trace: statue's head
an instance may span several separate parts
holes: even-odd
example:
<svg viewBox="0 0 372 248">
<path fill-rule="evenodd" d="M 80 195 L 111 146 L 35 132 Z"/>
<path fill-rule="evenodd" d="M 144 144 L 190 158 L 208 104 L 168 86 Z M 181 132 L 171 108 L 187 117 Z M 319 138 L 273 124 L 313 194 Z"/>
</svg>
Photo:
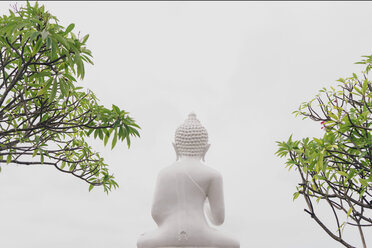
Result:
<svg viewBox="0 0 372 248">
<path fill-rule="evenodd" d="M 175 134 L 175 141 L 173 144 L 177 155 L 177 159 L 184 156 L 187 157 L 194 157 L 204 159 L 205 154 L 209 148 L 208 139 L 208 135 L 207 131 L 201 124 L 194 113 L 190 113 L 188 117 L 184 122 L 184 123 L 177 128 Z"/>
</svg>

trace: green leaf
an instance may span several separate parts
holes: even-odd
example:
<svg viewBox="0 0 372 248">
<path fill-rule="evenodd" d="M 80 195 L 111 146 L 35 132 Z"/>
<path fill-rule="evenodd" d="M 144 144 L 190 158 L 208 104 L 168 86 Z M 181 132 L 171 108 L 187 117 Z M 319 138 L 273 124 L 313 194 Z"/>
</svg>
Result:
<svg viewBox="0 0 372 248">
<path fill-rule="evenodd" d="M 119 115 L 120 114 L 120 110 L 116 105 L 112 104 L 112 106 L 115 112 Z"/>
<path fill-rule="evenodd" d="M 50 78 L 46 83 L 44 87 L 37 92 L 37 96 L 44 94 L 49 88 L 53 80 L 53 78 Z"/>
<path fill-rule="evenodd" d="M 345 177 L 348 177 L 348 174 L 346 172 L 342 171 L 337 171 L 337 173 Z"/>
<path fill-rule="evenodd" d="M 136 136 L 139 137 L 140 137 L 140 136 L 139 132 L 135 129 L 134 128 L 130 128 L 131 132 L 132 133 Z"/>
<path fill-rule="evenodd" d="M 66 88 L 67 87 L 65 82 L 62 78 L 60 81 L 59 79 L 59 86 L 61 87 L 59 87 L 63 96 L 67 96 L 68 94 L 68 92 Z"/>
<path fill-rule="evenodd" d="M 51 59 L 54 59 L 57 55 L 57 45 L 56 43 L 52 38 L 51 43 Z"/>
<path fill-rule="evenodd" d="M 353 88 L 360 94 L 355 93 L 355 92 L 351 94 L 359 95 L 363 95 L 362 91 L 357 87 Z"/>
<path fill-rule="evenodd" d="M 317 138 L 314 137 L 313 139 L 315 140 L 318 145 L 323 146 L 323 140 L 321 140 Z"/>
<path fill-rule="evenodd" d="M 58 34 L 55 34 L 54 36 L 58 42 L 59 42 L 65 47 L 68 49 L 70 49 L 70 46 L 69 45 L 63 37 Z"/>
<path fill-rule="evenodd" d="M 37 73 L 35 73 L 30 76 L 29 76 L 28 80 L 31 81 L 35 79 L 43 79 L 43 78 L 51 75 L 51 72 L 47 70 Z"/>
<path fill-rule="evenodd" d="M 359 180 L 362 186 L 366 186 L 367 188 L 368 184 L 368 181 L 365 179 L 359 178 Z"/>
<path fill-rule="evenodd" d="M 66 161 L 62 161 L 62 165 L 61 165 L 60 169 L 63 169 L 66 165 Z"/>
<path fill-rule="evenodd" d="M 102 129 L 98 129 L 98 134 L 100 139 L 102 140 L 103 138 L 103 133 Z"/>
<path fill-rule="evenodd" d="M 38 31 L 33 32 L 30 36 L 30 38 L 29 42 L 31 42 L 41 33 Z"/>
<path fill-rule="evenodd" d="M 350 207 L 347 213 L 347 217 L 349 217 L 353 209 L 351 208 L 353 207 Z"/>
<path fill-rule="evenodd" d="M 350 169 L 350 171 L 347 177 L 348 181 L 349 180 L 353 177 L 355 173 L 355 169 L 351 168 L 353 169 Z"/>
<path fill-rule="evenodd" d="M 86 132 L 86 133 L 88 137 L 92 134 L 90 133 L 93 133 L 94 129 L 90 129 L 90 130 Z"/>
<path fill-rule="evenodd" d="M 33 56 L 38 52 L 39 52 L 40 49 L 42 45 L 42 39 L 38 39 L 34 47 L 33 46 L 32 56 Z"/>
<path fill-rule="evenodd" d="M 124 129 L 121 125 L 119 128 L 119 138 L 121 138 L 123 140 L 125 138 Z"/>
<path fill-rule="evenodd" d="M 30 37 L 33 32 L 31 31 L 29 31 L 25 33 L 22 38 L 21 43 L 23 46 L 26 42 Z"/>
<path fill-rule="evenodd" d="M 68 74 L 64 74 L 64 76 L 73 82 L 76 82 L 76 80 L 72 75 Z"/>
<path fill-rule="evenodd" d="M 84 44 L 85 44 L 89 37 L 89 34 L 88 34 L 84 36 L 82 42 Z"/>
<path fill-rule="evenodd" d="M 40 156 L 40 161 L 42 165 L 44 162 L 44 155 L 41 151 Z"/>
<path fill-rule="evenodd" d="M 113 149 L 115 146 L 117 142 L 117 138 L 118 134 L 117 135 L 117 130 L 115 129 L 114 137 L 113 137 L 111 149 Z"/>
<path fill-rule="evenodd" d="M 12 156 L 10 152 L 7 156 L 6 163 L 9 164 L 11 162 L 12 158 Z"/>
<path fill-rule="evenodd" d="M 50 49 L 51 47 L 52 39 L 49 37 L 47 37 L 46 46 L 47 49 Z"/>
<path fill-rule="evenodd" d="M 49 102 L 51 102 L 55 99 L 57 90 L 57 86 L 58 84 L 57 80 L 54 80 L 53 85 L 51 92 L 51 94 L 49 96 Z"/>
<path fill-rule="evenodd" d="M 84 66 L 81 58 L 79 53 L 75 53 L 75 56 L 74 61 L 76 65 L 77 69 L 77 75 L 80 76 L 81 79 L 84 78 L 84 74 L 85 74 L 84 70 Z"/>
<path fill-rule="evenodd" d="M 89 193 L 94 187 L 94 185 L 92 184 L 90 184 L 89 189 Z"/>
<path fill-rule="evenodd" d="M 130 148 L 131 143 L 129 135 L 129 133 L 127 133 L 127 135 L 126 139 L 128 148 Z"/>
<path fill-rule="evenodd" d="M 318 162 L 317 160 L 316 170 L 318 174 L 320 171 L 320 170 L 324 170 L 323 167 L 324 169 L 323 165 L 324 153 L 323 151 L 319 153 Z"/>
<path fill-rule="evenodd" d="M 300 193 L 299 192 L 295 192 L 293 195 L 293 201 L 299 197 Z"/>
<path fill-rule="evenodd" d="M 70 32 L 74 29 L 75 25 L 74 23 L 73 23 L 69 25 L 66 29 L 64 33 L 64 34 L 68 34 Z"/>
<path fill-rule="evenodd" d="M 362 94 L 364 95 L 366 92 L 368 85 L 368 81 L 369 80 L 365 79 L 362 87 Z"/>
<path fill-rule="evenodd" d="M 109 138 L 109 135 L 106 135 L 104 139 L 104 145 L 105 147 L 107 143 Z"/>
</svg>

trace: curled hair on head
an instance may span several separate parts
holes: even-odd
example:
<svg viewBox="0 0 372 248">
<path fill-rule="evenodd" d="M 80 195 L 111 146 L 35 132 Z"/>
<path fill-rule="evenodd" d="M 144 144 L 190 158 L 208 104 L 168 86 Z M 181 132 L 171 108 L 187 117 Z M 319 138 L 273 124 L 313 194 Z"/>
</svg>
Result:
<svg viewBox="0 0 372 248">
<path fill-rule="evenodd" d="M 206 129 L 202 126 L 200 122 L 196 117 L 196 113 L 190 113 L 188 117 L 184 122 L 184 123 L 177 128 L 175 134 L 175 143 L 178 155 L 183 156 L 203 156 L 206 150 L 208 143 L 208 134 Z"/>
</svg>

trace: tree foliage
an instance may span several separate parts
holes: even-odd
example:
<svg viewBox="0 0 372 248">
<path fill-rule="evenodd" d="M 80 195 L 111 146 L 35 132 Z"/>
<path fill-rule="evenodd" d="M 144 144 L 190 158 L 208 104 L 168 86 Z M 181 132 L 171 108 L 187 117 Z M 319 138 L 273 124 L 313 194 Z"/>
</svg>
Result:
<svg viewBox="0 0 372 248">
<path fill-rule="evenodd" d="M 70 24 L 66 28 L 58 24 L 58 19 L 46 11 L 44 6 L 39 6 L 37 1 L 33 6 L 27 2 L 27 6 L 19 9 L 10 10 L 8 15 L 0 16 L 0 163 L 9 163 L 29 165 L 40 164 L 53 166 L 60 171 L 71 174 L 89 183 L 91 190 L 94 186 L 103 185 L 106 192 L 118 186 L 113 177 L 108 170 L 108 166 L 100 155 L 91 148 L 87 142 L 88 137 L 98 138 L 106 144 L 112 136 L 111 147 L 115 146 L 118 140 L 126 140 L 129 148 L 131 136 L 139 136 L 138 131 L 139 127 L 128 113 L 114 105 L 110 109 L 98 104 L 98 100 L 92 91 L 84 89 L 77 84 L 77 79 L 83 79 L 85 74 L 84 64 L 88 63 L 93 64 L 91 51 L 85 46 L 89 36 L 80 37 L 73 33 L 74 24 Z"/>
<path fill-rule="evenodd" d="M 299 173 L 300 182 L 294 195 L 294 200 L 302 194 L 308 207 L 305 211 L 334 239 L 347 247 L 355 247 L 343 238 L 343 228 L 348 225 L 358 229 L 363 247 L 367 247 L 366 238 L 363 229 L 372 227 L 371 211 L 372 207 L 372 95 L 372 81 L 367 78 L 372 66 L 372 56 L 364 56 L 363 60 L 357 63 L 365 65 L 365 69 L 359 76 L 355 74 L 345 79 L 341 78 L 337 87 L 328 89 L 323 88 L 313 100 L 303 103 L 295 113 L 296 117 L 301 115 L 304 119 L 308 118 L 321 124 L 324 134 L 322 138 L 305 138 L 301 140 L 293 140 L 291 136 L 287 142 L 278 142 L 279 150 L 275 153 L 280 157 L 287 157 L 286 167 L 290 169 L 294 166 Z M 327 203 L 334 215 L 336 226 L 330 227 L 320 219 L 314 209 L 314 201 L 323 201 Z"/>
</svg>

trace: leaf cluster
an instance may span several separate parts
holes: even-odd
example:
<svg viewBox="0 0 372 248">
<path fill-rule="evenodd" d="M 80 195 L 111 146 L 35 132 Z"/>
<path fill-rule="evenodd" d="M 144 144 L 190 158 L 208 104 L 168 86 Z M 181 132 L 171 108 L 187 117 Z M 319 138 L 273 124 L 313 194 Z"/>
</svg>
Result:
<svg viewBox="0 0 372 248">
<path fill-rule="evenodd" d="M 44 6 L 39 6 L 37 2 L 32 6 L 28 1 L 26 6 L 14 11 L 10 10 L 8 15 L 0 16 L 0 162 L 31 165 L 36 164 L 52 165 L 62 172 L 71 174 L 89 183 L 91 190 L 94 186 L 103 185 L 106 192 L 118 186 L 114 179 L 113 175 L 108 172 L 108 166 L 100 155 L 91 148 L 87 142 L 87 137 L 92 137 L 102 140 L 105 145 L 112 136 L 111 149 L 115 146 L 118 140 L 125 140 L 130 147 L 130 136 L 139 136 L 139 127 L 126 111 L 120 109 L 115 105 L 110 109 L 100 105 L 94 93 L 79 86 L 77 81 L 84 78 L 86 63 L 92 64 L 92 53 L 86 46 L 89 35 L 81 37 L 73 32 L 75 25 L 71 24 L 66 27 L 59 25 L 57 18 L 45 10 Z"/>
<path fill-rule="evenodd" d="M 366 66 L 364 71 L 359 76 L 355 74 L 347 78 L 339 78 L 337 87 L 323 88 L 315 98 L 308 102 L 304 102 L 293 114 L 318 122 L 324 131 L 323 138 L 305 138 L 301 140 L 293 140 L 291 135 L 287 141 L 278 142 L 278 148 L 276 155 L 280 157 L 287 157 L 286 167 L 290 169 L 294 167 L 299 173 L 301 180 L 292 198 L 296 199 L 299 195 L 303 195 L 308 206 L 307 211 L 330 236 L 347 247 L 353 247 L 343 239 L 342 231 L 345 225 L 351 225 L 357 227 L 361 236 L 362 244 L 366 244 L 362 228 L 371 227 L 372 223 L 371 213 L 372 205 L 372 96 L 372 82 L 368 78 L 368 74 L 371 68 L 372 56 L 364 56 L 365 59 L 358 63 Z M 329 229 L 315 214 L 312 200 L 318 201 L 326 201 L 334 214 L 337 226 L 334 230 Z"/>
</svg>

